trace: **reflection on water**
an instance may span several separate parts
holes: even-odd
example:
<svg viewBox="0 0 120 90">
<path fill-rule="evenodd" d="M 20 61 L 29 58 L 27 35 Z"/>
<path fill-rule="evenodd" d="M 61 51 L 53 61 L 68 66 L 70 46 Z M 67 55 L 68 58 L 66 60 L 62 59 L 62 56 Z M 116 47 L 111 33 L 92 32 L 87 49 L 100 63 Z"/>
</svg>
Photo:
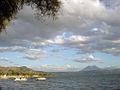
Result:
<svg viewBox="0 0 120 90">
<path fill-rule="evenodd" d="M 85 75 L 81 75 L 78 73 L 59 73 L 59 77 L 53 78 L 49 78 L 45 81 L 37 81 L 33 79 L 29 79 L 28 81 L 24 82 L 15 82 L 15 81 L 10 79 L 8 80 L 0 80 L 0 88 L 1 86 L 0 90 L 120 90 L 120 75 L 99 75 L 93 76 L 87 75 L 83 76 Z"/>
</svg>

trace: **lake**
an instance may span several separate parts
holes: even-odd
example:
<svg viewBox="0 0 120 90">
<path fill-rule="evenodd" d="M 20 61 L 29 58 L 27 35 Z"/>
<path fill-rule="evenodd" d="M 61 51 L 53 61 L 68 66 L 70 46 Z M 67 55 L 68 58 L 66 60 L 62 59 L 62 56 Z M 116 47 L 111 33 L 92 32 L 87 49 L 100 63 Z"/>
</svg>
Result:
<svg viewBox="0 0 120 90">
<path fill-rule="evenodd" d="M 37 81 L 34 79 L 29 79 L 28 81 L 24 82 L 16 82 L 13 80 L 12 79 L 4 80 L 1 79 L 0 81 L 0 85 L 1 89 L 0 90 L 120 90 L 120 75 L 116 74 L 104 75 L 82 75 L 78 72 L 74 72 L 76 73 L 56 73 L 60 76 L 53 78 L 49 78 L 45 81 Z"/>
</svg>

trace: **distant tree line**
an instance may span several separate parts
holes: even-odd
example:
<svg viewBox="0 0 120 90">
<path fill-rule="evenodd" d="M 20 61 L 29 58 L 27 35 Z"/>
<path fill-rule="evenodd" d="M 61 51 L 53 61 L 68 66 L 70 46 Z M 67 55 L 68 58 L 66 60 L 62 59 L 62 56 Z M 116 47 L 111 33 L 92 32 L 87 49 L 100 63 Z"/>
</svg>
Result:
<svg viewBox="0 0 120 90">
<path fill-rule="evenodd" d="M 16 75 L 14 76 L 18 75 L 16 76 L 20 75 L 27 76 L 32 76 L 36 75 L 41 76 L 47 76 L 52 75 L 50 73 L 46 72 L 35 71 L 29 68 L 25 67 L 0 67 L 0 75 L 5 75 L 12 76 Z"/>
</svg>

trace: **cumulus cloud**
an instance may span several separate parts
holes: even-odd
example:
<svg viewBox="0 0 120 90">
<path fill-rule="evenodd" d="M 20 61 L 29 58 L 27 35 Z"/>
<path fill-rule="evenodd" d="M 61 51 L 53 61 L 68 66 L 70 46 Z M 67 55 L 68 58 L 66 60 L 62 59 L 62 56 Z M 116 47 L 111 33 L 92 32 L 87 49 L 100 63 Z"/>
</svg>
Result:
<svg viewBox="0 0 120 90">
<path fill-rule="evenodd" d="M 10 58 L 4 57 L 0 57 L 0 62 L 5 63 L 7 63 L 6 66 L 9 62 L 9 64 L 14 64 L 13 60 L 12 62 Z M 2 64 L 1 63 L 1 65 L 2 65 Z"/>
<path fill-rule="evenodd" d="M 52 49 L 51 51 L 54 53 L 57 53 L 61 50 L 57 49 Z"/>
<path fill-rule="evenodd" d="M 76 71 L 79 69 L 73 66 L 68 64 L 61 66 L 52 65 L 44 64 L 45 65 L 40 65 L 35 67 L 31 67 L 36 70 L 43 71 L 52 72 L 50 71 L 55 72 L 70 72 L 73 71 L 71 72 Z"/>
<path fill-rule="evenodd" d="M 24 52 L 24 57 L 30 60 L 38 60 L 44 57 L 45 57 L 45 53 L 43 51 L 36 49 L 28 49 L 24 50 L 23 54 Z"/>
<path fill-rule="evenodd" d="M 0 57 L 0 61 L 7 62 L 9 61 L 9 58 L 5 57 Z"/>
<path fill-rule="evenodd" d="M 41 48 L 51 45 L 60 45 L 64 47 L 73 48 L 74 48 L 80 51 L 77 52 L 86 53 L 91 53 L 97 51 L 107 53 L 114 55 L 120 55 L 120 25 L 120 5 L 118 4 L 114 4 L 120 1 L 116 0 L 112 2 L 110 4 L 109 2 L 109 7 L 107 6 L 108 0 L 62 0 L 63 3 L 61 11 L 64 14 L 60 14 L 58 20 L 54 21 L 50 20 L 52 19 L 48 19 L 44 22 L 41 22 L 35 19 L 33 15 L 33 11 L 30 7 L 26 6 L 25 6 L 23 10 L 19 12 L 18 16 L 17 14 L 17 19 L 12 21 L 9 27 L 8 26 L 7 35 L 3 32 L 0 36 L 0 51 L 2 52 L 15 51 L 19 52 L 23 54 L 25 58 L 34 59 L 38 59 L 44 55 L 43 50 L 42 52 Z"/>
<path fill-rule="evenodd" d="M 80 58 L 75 59 L 72 61 L 83 63 L 87 63 L 94 62 L 101 61 L 101 59 L 96 57 L 92 55 L 88 55 L 84 56 Z"/>
<path fill-rule="evenodd" d="M 8 51 L 12 52 L 19 51 L 19 52 L 24 50 L 25 48 L 26 47 L 16 46 L 13 46 L 9 47 L 0 47 L 0 52 L 10 52 Z"/>
<path fill-rule="evenodd" d="M 31 60 L 35 60 L 40 59 L 44 57 L 45 57 L 45 52 L 39 49 L 34 49 L 26 47 L 17 46 L 14 46 L 10 47 L 0 47 L 0 52 L 19 52 L 23 54 L 24 58 Z M 10 60 L 6 58 L 5 58 L 1 58 L 1 60 Z"/>
</svg>

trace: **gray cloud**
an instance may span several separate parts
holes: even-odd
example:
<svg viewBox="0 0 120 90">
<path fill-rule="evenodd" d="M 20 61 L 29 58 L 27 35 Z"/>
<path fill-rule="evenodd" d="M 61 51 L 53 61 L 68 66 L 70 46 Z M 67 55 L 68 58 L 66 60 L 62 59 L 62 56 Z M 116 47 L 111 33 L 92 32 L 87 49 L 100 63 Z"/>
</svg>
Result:
<svg viewBox="0 0 120 90">
<path fill-rule="evenodd" d="M 105 2 L 99 2 L 99 0 L 62 0 L 63 2 L 63 8 L 61 9 L 62 15 L 60 12 L 59 19 L 55 21 L 53 21 L 50 19 L 46 19 L 46 21 L 44 22 L 39 21 L 35 19 L 33 14 L 34 14 L 33 10 L 29 7 L 25 6 L 23 10 L 19 12 L 19 13 L 16 20 L 13 20 L 7 30 L 7 35 L 5 32 L 1 33 L 0 38 L 0 52 L 1 52 L 16 51 L 21 53 L 24 54 L 24 57 L 30 59 L 38 59 L 42 56 L 44 56 L 42 49 L 44 47 L 51 45 L 60 45 L 64 47 L 73 48 L 77 49 L 79 51 L 77 52 L 86 53 L 91 53 L 96 51 L 108 53 L 114 55 L 120 55 L 120 25 L 120 6 L 115 4 L 110 7 L 114 7 L 115 8 L 110 8 L 106 7 Z M 117 3 L 119 1 L 113 1 Z M 114 4 L 112 2 L 110 5 Z M 39 50 L 41 51 L 37 51 L 37 49 Z"/>
<path fill-rule="evenodd" d="M 99 58 L 97 58 L 92 55 L 87 55 L 85 56 L 84 56 L 80 58 L 79 58 L 72 60 L 76 62 L 84 63 L 97 62 L 101 61 L 101 59 Z"/>
<path fill-rule="evenodd" d="M 57 53 L 61 50 L 57 49 L 50 50 L 54 53 Z"/>
<path fill-rule="evenodd" d="M 10 60 L 12 59 L 5 57 L 0 57 L 0 62 L 5 63 L 14 64 L 14 62 Z"/>
<path fill-rule="evenodd" d="M 9 60 L 9 58 L 4 57 L 0 57 L 0 61 L 4 62 L 8 62 Z"/>
<path fill-rule="evenodd" d="M 61 66 L 52 65 L 44 64 L 45 65 L 40 65 L 35 67 L 31 66 L 30 67 L 36 70 L 43 71 L 52 72 L 50 71 L 55 72 L 72 72 L 80 70 L 79 69 L 75 67 L 73 67 L 73 66 L 68 64 Z"/>
<path fill-rule="evenodd" d="M 30 60 L 38 60 L 44 57 L 45 57 L 45 53 L 41 50 L 35 49 L 27 49 L 22 53 L 24 53 L 24 57 Z"/>
<path fill-rule="evenodd" d="M 35 60 L 40 59 L 46 56 L 45 52 L 39 49 L 34 49 L 26 47 L 17 46 L 14 46 L 10 47 L 0 47 L 0 52 L 19 52 L 23 54 L 24 56 L 24 58 L 31 60 Z M 10 59 L 4 58 L 0 58 L 3 62 L 4 59 L 5 61 Z"/>
</svg>

